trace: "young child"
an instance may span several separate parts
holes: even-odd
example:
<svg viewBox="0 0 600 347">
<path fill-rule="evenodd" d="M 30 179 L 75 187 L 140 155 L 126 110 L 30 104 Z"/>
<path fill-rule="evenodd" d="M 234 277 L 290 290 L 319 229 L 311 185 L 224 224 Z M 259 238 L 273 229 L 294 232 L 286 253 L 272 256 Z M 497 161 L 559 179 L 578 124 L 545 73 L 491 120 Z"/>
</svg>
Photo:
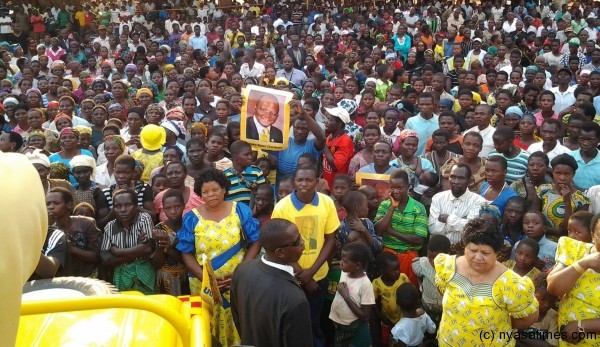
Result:
<svg viewBox="0 0 600 347">
<path fill-rule="evenodd" d="M 419 279 L 422 296 L 422 303 L 425 310 L 433 320 L 437 323 L 441 320 L 442 308 L 442 297 L 435 285 L 435 276 L 434 259 L 439 253 L 449 254 L 451 249 L 451 244 L 448 238 L 444 235 L 437 234 L 431 236 L 427 245 L 427 257 L 414 258 L 412 265 L 413 272 Z"/>
<path fill-rule="evenodd" d="M 83 216 L 93 218 L 95 219 L 96 216 L 94 207 L 90 204 L 85 202 L 81 202 L 75 206 L 73 210 L 73 216 Z"/>
<path fill-rule="evenodd" d="M 255 164 L 258 167 L 262 170 L 264 176 L 267 183 L 271 184 L 271 180 L 269 176 L 271 172 L 271 163 L 268 158 L 269 157 L 261 157 L 256 159 Z"/>
<path fill-rule="evenodd" d="M 364 185 L 360 187 L 359 186 L 358 191 L 363 194 L 367 197 L 369 213 L 368 211 L 368 217 L 370 220 L 374 220 L 380 203 L 377 193 L 376 189 L 372 186 Z"/>
<path fill-rule="evenodd" d="M 335 335 L 335 346 L 345 346 L 349 345 L 358 346 L 370 346 L 371 340 L 368 323 L 372 308 L 375 303 L 375 299 L 372 285 L 364 271 L 369 259 L 369 250 L 367 246 L 359 242 L 345 244 L 341 254 L 341 268 L 343 272 L 340 279 L 335 297 L 332 303 L 331 310 L 329 317 L 336 324 Z"/>
<path fill-rule="evenodd" d="M 586 211 L 577 211 L 570 216 L 567 227 L 568 231 L 568 237 L 580 241 L 588 243 L 592 243 L 592 234 L 590 228 L 592 219 L 594 215 L 590 212 Z"/>
<path fill-rule="evenodd" d="M 508 259 L 512 251 L 514 244 L 525 237 L 523 230 L 523 217 L 526 210 L 526 200 L 520 196 L 510 197 L 505 206 L 505 223 L 500 224 L 500 231 L 503 233 L 505 242 L 503 248 L 500 253 L 500 257 L 499 261 L 501 262 Z"/>
<path fill-rule="evenodd" d="M 545 237 L 546 228 L 545 223 L 545 216 L 539 211 L 530 210 L 523 216 L 523 227 L 525 235 L 529 238 L 531 238 L 537 241 L 540 249 L 539 252 L 535 267 L 544 272 L 550 268 L 555 264 L 555 256 L 557 247 L 557 243 Z M 513 249 L 511 256 L 511 259 L 515 259 L 518 242 Z"/>
<path fill-rule="evenodd" d="M 375 311 L 381 323 L 381 345 L 386 346 L 389 344 L 392 327 L 401 319 L 401 312 L 397 305 L 396 298 L 396 291 L 403 283 L 410 283 L 409 277 L 399 271 L 400 267 L 398 259 L 395 255 L 389 252 L 382 252 L 377 256 L 376 261 L 381 276 L 377 278 L 373 281 L 373 286 L 376 302 Z"/>
<path fill-rule="evenodd" d="M 425 332 L 432 334 L 436 331 L 436 325 L 424 310 L 420 306 L 419 292 L 413 284 L 409 283 L 404 283 L 397 288 L 396 295 L 396 300 L 402 312 L 402 318 L 392 329 L 393 346 L 419 346 L 423 341 Z"/>
<path fill-rule="evenodd" d="M 536 240 L 529 238 L 525 238 L 519 242 L 515 249 L 515 260 L 508 260 L 503 263 L 506 267 L 512 270 L 523 277 L 526 276 L 533 280 L 535 280 L 541 273 L 535 266 L 540 249 L 539 245 Z"/>
<path fill-rule="evenodd" d="M 293 177 L 291 176 L 284 176 L 279 182 L 277 188 L 278 201 L 282 200 L 284 198 L 292 193 L 294 189 Z"/>
<path fill-rule="evenodd" d="M 332 183 L 332 194 L 334 198 L 334 202 L 337 212 L 338 218 L 341 222 L 348 214 L 342 203 L 342 200 L 349 190 L 352 183 L 349 175 L 342 174 L 335 177 Z"/>
<path fill-rule="evenodd" d="M 152 179 L 151 184 L 153 192 L 153 196 L 155 197 L 161 192 L 169 188 L 169 182 L 167 178 L 162 174 L 156 174 Z"/>
<path fill-rule="evenodd" d="M 232 156 L 232 167 L 222 171 L 228 179 L 231 185 L 225 200 L 228 201 L 235 201 L 244 203 L 249 206 L 257 185 L 266 183 L 263 173 L 258 167 L 252 164 L 252 147 L 246 142 L 241 140 L 233 142 L 230 148 Z"/>
<path fill-rule="evenodd" d="M 156 292 L 160 294 L 166 294 L 176 296 L 189 294 L 189 288 L 187 270 L 181 260 L 181 254 L 175 247 L 177 243 L 176 233 L 182 226 L 182 217 L 185 204 L 183 195 L 179 190 L 171 189 L 162 196 L 163 210 L 168 219 L 156 225 L 152 232 L 156 247 L 151 259 L 153 265 L 156 270 Z"/>
<path fill-rule="evenodd" d="M 536 336 L 535 332 L 542 332 L 545 334 L 538 334 L 541 340 L 521 339 L 517 342 L 518 346 L 521 342 L 523 346 L 558 346 L 558 339 L 553 338 L 559 333 L 558 320 L 558 315 L 556 309 L 557 298 L 547 292 L 547 274 L 540 274 L 534 282 L 535 288 L 535 296 L 539 304 L 539 315 L 538 321 L 529 328 L 524 331 L 530 333 L 529 336 Z M 545 340 L 542 339 L 546 336 Z"/>
<path fill-rule="evenodd" d="M 253 211 L 253 217 L 258 220 L 259 224 L 259 228 L 266 222 L 269 220 L 274 208 L 274 192 L 272 186 L 267 183 L 262 183 L 264 184 L 259 184 L 256 188 Z"/>
</svg>

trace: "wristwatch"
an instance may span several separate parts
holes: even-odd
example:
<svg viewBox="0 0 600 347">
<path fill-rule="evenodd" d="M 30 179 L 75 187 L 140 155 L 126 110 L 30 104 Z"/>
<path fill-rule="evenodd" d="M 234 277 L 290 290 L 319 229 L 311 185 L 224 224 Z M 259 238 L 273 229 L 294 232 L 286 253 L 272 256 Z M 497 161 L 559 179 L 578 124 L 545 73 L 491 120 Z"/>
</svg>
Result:
<svg viewBox="0 0 600 347">
<path fill-rule="evenodd" d="M 582 325 L 582 321 L 580 320 L 578 320 L 578 331 L 579 333 L 583 333 L 585 332 L 583 327 Z"/>
</svg>

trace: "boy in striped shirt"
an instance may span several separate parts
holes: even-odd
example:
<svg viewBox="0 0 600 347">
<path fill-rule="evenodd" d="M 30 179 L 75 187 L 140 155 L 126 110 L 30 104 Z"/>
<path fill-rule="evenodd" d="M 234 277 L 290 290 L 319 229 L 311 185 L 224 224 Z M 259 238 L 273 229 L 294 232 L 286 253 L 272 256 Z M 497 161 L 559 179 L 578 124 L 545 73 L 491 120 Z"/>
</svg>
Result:
<svg viewBox="0 0 600 347">
<path fill-rule="evenodd" d="M 493 134 L 493 139 L 495 150 L 489 153 L 489 157 L 496 155 L 503 156 L 507 162 L 507 168 L 506 181 L 509 185 L 526 175 L 528 166 L 529 152 L 523 150 L 514 145 L 515 136 L 514 131 L 512 128 L 505 126 L 499 126 Z"/>
</svg>

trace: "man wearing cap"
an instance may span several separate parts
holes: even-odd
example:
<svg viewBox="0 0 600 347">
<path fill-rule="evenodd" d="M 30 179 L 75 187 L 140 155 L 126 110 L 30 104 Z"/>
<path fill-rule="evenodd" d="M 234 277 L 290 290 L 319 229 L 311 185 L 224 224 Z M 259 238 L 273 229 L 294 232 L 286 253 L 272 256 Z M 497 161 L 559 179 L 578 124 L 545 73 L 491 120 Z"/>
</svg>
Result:
<svg viewBox="0 0 600 347">
<path fill-rule="evenodd" d="M 275 96 L 268 94 L 263 94 L 258 99 L 255 106 L 253 115 L 246 118 L 246 139 L 257 140 L 262 142 L 279 143 L 283 143 L 283 135 L 281 130 L 274 126 L 274 124 L 279 116 L 279 109 L 280 109 L 278 100 Z"/>
<path fill-rule="evenodd" d="M 107 27 L 104 25 L 100 25 L 98 28 L 99 36 L 93 40 L 93 44 L 98 43 L 101 45 L 99 46 L 105 47 L 110 50 L 110 46 L 109 39 L 107 35 Z"/>
<path fill-rule="evenodd" d="M 336 175 L 348 173 L 349 165 L 354 153 L 354 146 L 353 141 L 345 131 L 345 127 L 351 120 L 348 111 L 340 106 L 325 109 L 325 114 L 327 118 L 325 124 L 325 130 L 328 135 L 326 139 L 326 146 L 323 155 L 323 177 L 328 183 L 331 188 Z"/>
<path fill-rule="evenodd" d="M 580 41 L 579 39 L 574 37 L 568 41 L 569 48 L 569 52 L 565 53 L 562 57 L 560 63 L 560 67 L 568 67 L 569 59 L 571 55 L 576 55 L 579 59 L 579 70 L 586 64 L 586 58 L 584 54 L 579 51 Z"/>
</svg>

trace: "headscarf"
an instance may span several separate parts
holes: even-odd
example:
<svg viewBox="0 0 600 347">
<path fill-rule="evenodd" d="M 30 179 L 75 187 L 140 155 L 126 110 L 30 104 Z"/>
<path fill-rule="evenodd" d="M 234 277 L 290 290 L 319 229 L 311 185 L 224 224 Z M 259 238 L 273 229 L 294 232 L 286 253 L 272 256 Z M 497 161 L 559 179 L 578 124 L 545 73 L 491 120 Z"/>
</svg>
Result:
<svg viewBox="0 0 600 347">
<path fill-rule="evenodd" d="M 39 149 L 37 149 L 30 153 L 26 153 L 25 156 L 27 157 L 31 164 L 38 164 L 42 165 L 47 168 L 50 168 L 50 163 L 49 158 Z"/>
<path fill-rule="evenodd" d="M 80 137 L 80 135 L 79 131 L 71 127 L 67 127 L 67 128 L 62 129 L 60 133 L 60 137 L 62 137 L 64 135 L 72 134 L 78 138 Z"/>
<path fill-rule="evenodd" d="M 346 110 L 350 116 L 355 112 L 356 112 L 358 108 L 358 104 L 355 100 L 347 99 L 342 99 L 338 104 L 338 105 Z"/>
<path fill-rule="evenodd" d="M 72 126 L 72 117 L 62 112 L 59 112 L 56 116 L 54 120 L 55 125 L 57 123 L 59 119 L 64 118 L 68 119 Z"/>
<path fill-rule="evenodd" d="M 136 95 L 136 99 L 139 99 L 140 96 L 144 94 L 148 94 L 149 96 L 153 97 L 153 94 L 151 90 L 147 88 L 141 88 L 137 91 Z"/>
<path fill-rule="evenodd" d="M 531 65 L 526 68 L 525 72 L 529 72 L 529 71 L 533 72 L 537 72 L 539 71 L 538 67 L 534 65 Z"/>
<path fill-rule="evenodd" d="M 523 112 L 519 107 L 515 106 L 511 106 L 505 111 L 505 115 L 508 114 L 516 114 L 521 120 L 523 117 Z"/>
<path fill-rule="evenodd" d="M 418 134 L 416 131 L 408 129 L 404 129 L 400 134 L 398 138 L 400 143 L 402 143 L 406 138 L 413 137 L 417 139 L 418 141 Z"/>
<path fill-rule="evenodd" d="M 57 101 L 50 101 L 47 106 L 48 107 L 52 107 L 54 106 L 58 107 L 59 106 L 59 102 Z"/>
<path fill-rule="evenodd" d="M 89 127 L 84 125 L 79 125 L 74 127 L 74 129 L 78 131 L 80 135 L 83 134 L 87 134 L 91 136 L 92 134 L 92 128 Z"/>
<path fill-rule="evenodd" d="M 28 138 L 30 139 L 34 137 L 41 137 L 45 139 L 45 134 L 43 130 L 39 130 L 35 129 L 37 130 L 30 130 L 28 133 Z"/>
<path fill-rule="evenodd" d="M 122 111 L 124 110 L 123 106 L 121 104 L 117 103 L 112 103 L 112 104 L 108 106 L 108 112 L 112 111 L 110 110 L 113 109 L 118 108 Z"/>
<path fill-rule="evenodd" d="M 223 93 L 227 91 L 234 93 L 236 93 L 237 92 L 234 87 L 230 86 L 225 86 L 223 89 Z"/>
<path fill-rule="evenodd" d="M 289 81 L 286 78 L 280 77 L 276 78 L 275 79 L 274 84 L 277 85 L 279 81 L 280 82 L 284 82 L 286 84 L 284 85 L 289 85 Z"/>
<path fill-rule="evenodd" d="M 86 155 L 77 155 L 72 158 L 70 162 L 71 168 L 80 167 L 88 167 L 92 169 L 91 178 L 92 182 L 93 181 L 95 180 L 96 166 L 96 162 L 94 158 Z"/>
<path fill-rule="evenodd" d="M 201 131 L 204 133 L 205 139 L 208 135 L 208 131 L 205 125 L 201 122 L 193 122 L 190 128 L 190 132 L 191 134 L 192 130 L 196 131 L 197 130 Z"/>
<path fill-rule="evenodd" d="M 501 213 L 497 206 L 487 203 L 483 203 L 480 208 L 479 212 L 479 216 L 480 215 L 484 213 L 489 213 L 495 218 L 498 223 L 500 223 L 501 219 Z"/>
<path fill-rule="evenodd" d="M 175 151 L 180 160 L 182 160 L 184 155 L 183 151 L 177 146 L 175 145 L 168 145 L 166 146 L 165 147 L 165 151 L 167 150 L 171 150 L 171 149 Z"/>
<path fill-rule="evenodd" d="M 31 88 L 26 91 L 25 96 L 28 97 L 30 93 L 34 93 L 38 94 L 40 98 L 42 98 L 42 94 L 40 90 L 36 88 Z"/>
<path fill-rule="evenodd" d="M 322 45 L 317 45 L 314 47 L 314 51 L 315 55 L 318 55 L 324 48 L 324 46 Z"/>
<path fill-rule="evenodd" d="M 302 89 L 301 91 L 299 88 L 290 88 L 290 92 L 294 93 L 298 99 L 302 99 L 303 95 Z"/>
<path fill-rule="evenodd" d="M 396 59 L 397 57 L 396 53 L 387 53 L 385 56 L 385 60 L 392 58 Z"/>
<path fill-rule="evenodd" d="M 59 67 L 64 70 L 65 70 L 65 65 L 64 61 L 60 60 L 55 60 L 51 65 L 50 71 L 57 67 Z"/>
<path fill-rule="evenodd" d="M 182 107 L 178 106 L 168 110 L 166 113 L 166 118 L 169 120 L 176 120 L 183 121 L 186 117 L 185 118 L 185 113 Z"/>
<path fill-rule="evenodd" d="M 69 180 L 70 171 L 69 167 L 65 164 L 61 162 L 55 162 L 50 164 L 50 170 L 51 174 L 54 173 L 54 176 L 64 180 Z"/>
<path fill-rule="evenodd" d="M 121 136 L 117 135 L 109 135 L 104 138 L 104 143 L 111 141 L 115 142 L 120 148 L 122 152 L 124 152 L 126 147 L 124 139 Z"/>
<path fill-rule="evenodd" d="M 525 112 L 527 113 L 524 113 L 521 119 L 526 119 L 526 118 L 531 120 L 535 125 L 537 121 L 535 117 L 529 112 Z"/>
<path fill-rule="evenodd" d="M 125 72 L 129 70 L 133 70 L 135 73 L 137 70 L 137 68 L 135 64 L 127 64 L 124 69 Z"/>
</svg>

